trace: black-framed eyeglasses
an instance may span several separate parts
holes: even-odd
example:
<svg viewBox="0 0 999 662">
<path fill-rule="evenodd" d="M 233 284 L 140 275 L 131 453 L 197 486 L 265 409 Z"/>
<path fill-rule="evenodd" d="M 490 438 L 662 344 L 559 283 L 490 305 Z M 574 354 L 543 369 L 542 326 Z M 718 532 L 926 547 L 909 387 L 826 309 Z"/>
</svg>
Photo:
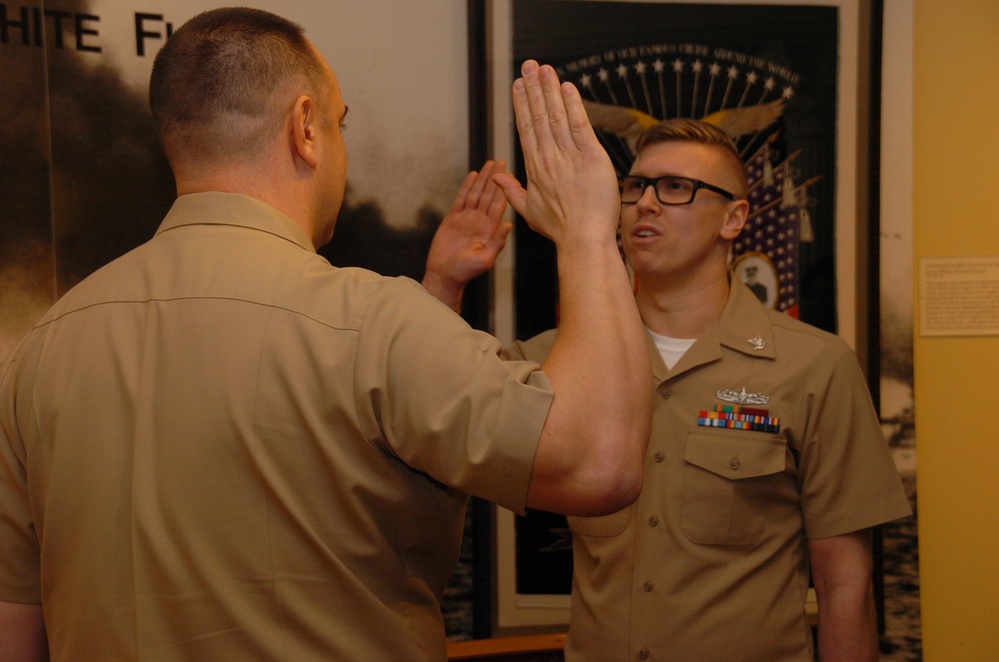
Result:
<svg viewBox="0 0 999 662">
<path fill-rule="evenodd" d="M 636 204 L 649 186 L 653 187 L 658 201 L 665 205 L 683 205 L 690 204 L 694 199 L 698 190 L 703 188 L 718 194 L 729 200 L 734 200 L 738 199 L 736 195 L 724 189 L 693 178 L 674 176 L 666 176 L 654 178 L 648 178 L 636 176 L 625 176 L 618 179 L 622 204 Z"/>
</svg>

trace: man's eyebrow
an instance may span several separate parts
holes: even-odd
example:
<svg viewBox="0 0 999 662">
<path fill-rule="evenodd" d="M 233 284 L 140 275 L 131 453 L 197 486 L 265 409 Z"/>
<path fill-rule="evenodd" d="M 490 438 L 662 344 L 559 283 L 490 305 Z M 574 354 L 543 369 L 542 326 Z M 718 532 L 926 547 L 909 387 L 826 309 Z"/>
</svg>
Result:
<svg viewBox="0 0 999 662">
<path fill-rule="evenodd" d="M 345 120 L 346 117 L 349 110 L 349 108 L 345 103 L 344 108 L 344 110 L 340 118 L 339 122 L 342 124 Z"/>
</svg>

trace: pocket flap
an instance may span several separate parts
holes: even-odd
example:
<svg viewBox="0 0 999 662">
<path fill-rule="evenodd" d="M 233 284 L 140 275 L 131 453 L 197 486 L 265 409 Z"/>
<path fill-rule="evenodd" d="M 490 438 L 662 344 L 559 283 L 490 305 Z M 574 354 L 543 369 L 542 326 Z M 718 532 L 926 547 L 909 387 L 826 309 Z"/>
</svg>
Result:
<svg viewBox="0 0 999 662">
<path fill-rule="evenodd" d="M 784 470 L 786 458 L 786 443 L 783 437 L 734 432 L 730 434 L 690 434 L 687 439 L 684 456 L 685 461 L 720 476 L 733 480 L 749 478 L 777 473 Z"/>
</svg>

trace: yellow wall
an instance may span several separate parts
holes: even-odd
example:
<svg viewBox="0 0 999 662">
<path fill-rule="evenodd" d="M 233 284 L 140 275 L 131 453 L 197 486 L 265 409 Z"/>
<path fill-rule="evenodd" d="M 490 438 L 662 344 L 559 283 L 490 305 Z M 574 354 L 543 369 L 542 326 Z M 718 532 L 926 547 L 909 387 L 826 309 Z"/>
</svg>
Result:
<svg viewBox="0 0 999 662">
<path fill-rule="evenodd" d="M 924 660 L 931 662 L 994 662 L 999 659 L 999 337 L 959 338 L 919 338 L 917 324 L 914 350 L 916 431 L 918 452 L 918 517 Z M 914 258 L 942 257 L 999 255 L 999 3 L 994 0 L 914 0 Z"/>
</svg>

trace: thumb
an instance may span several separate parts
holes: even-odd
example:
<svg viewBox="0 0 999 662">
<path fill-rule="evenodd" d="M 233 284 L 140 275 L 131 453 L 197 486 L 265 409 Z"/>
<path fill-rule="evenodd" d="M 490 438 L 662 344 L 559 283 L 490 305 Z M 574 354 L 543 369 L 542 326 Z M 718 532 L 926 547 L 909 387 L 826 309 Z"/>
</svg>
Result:
<svg viewBox="0 0 999 662">
<path fill-rule="evenodd" d="M 493 176 L 493 180 L 500 188 L 511 205 L 521 216 L 525 216 L 527 195 L 526 191 L 515 177 L 509 173 L 499 173 Z"/>
<path fill-rule="evenodd" d="M 504 248 L 509 234 L 513 227 L 513 223 L 505 222 L 499 225 L 496 230 L 488 240 L 486 244 L 490 251 L 497 254 Z"/>
</svg>

